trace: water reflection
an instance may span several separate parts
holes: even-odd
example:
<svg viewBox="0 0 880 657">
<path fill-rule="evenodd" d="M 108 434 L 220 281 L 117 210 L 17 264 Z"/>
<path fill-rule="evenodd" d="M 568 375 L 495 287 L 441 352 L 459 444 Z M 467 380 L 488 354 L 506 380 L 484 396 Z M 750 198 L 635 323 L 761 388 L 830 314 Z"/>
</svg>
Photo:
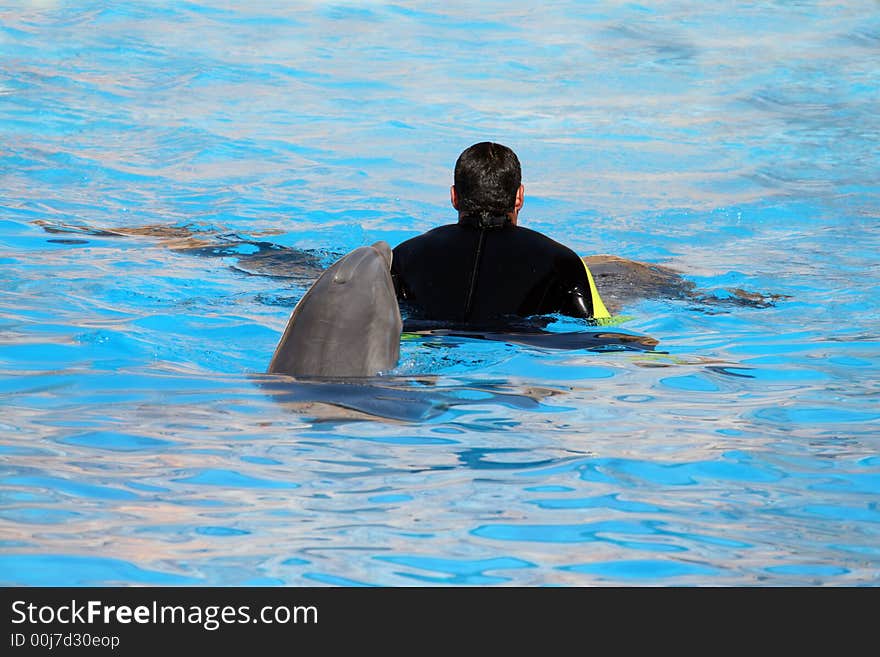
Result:
<svg viewBox="0 0 880 657">
<path fill-rule="evenodd" d="M 0 581 L 11 584 L 319 585 L 874 584 L 877 571 L 877 219 L 876 6 L 872 3 L 752 3 L 707 10 L 696 3 L 576 3 L 482 5 L 471 12 L 375 4 L 355 10 L 258 1 L 218 9 L 199 4 L 24 3 L 2 10 L 0 223 Z M 612 253 L 645 266 L 597 277 L 628 314 L 624 325 L 607 331 L 659 339 L 604 351 L 582 341 L 565 353 L 531 335 L 423 335 L 408 341 L 400 375 L 354 384 L 273 380 L 266 389 L 262 375 L 290 307 L 333 257 L 379 239 L 397 243 L 448 219 L 450 167 L 463 146 L 488 136 L 515 146 L 523 162 L 528 199 L 521 220 L 586 254 Z"/>
<path fill-rule="evenodd" d="M 380 419 L 405 422 L 423 422 L 435 420 L 454 410 L 469 406 L 499 405 L 523 411 L 553 411 L 552 407 L 545 407 L 541 400 L 548 394 L 536 389 L 523 392 L 499 392 L 497 385 L 490 388 L 437 385 L 428 379 L 422 378 L 414 382 L 410 379 L 396 379 L 378 377 L 372 380 L 326 381 L 306 381 L 284 376 L 267 375 L 253 378 L 262 390 L 268 393 L 274 401 L 295 412 L 323 421 L 347 421 L 361 419 Z"/>
</svg>

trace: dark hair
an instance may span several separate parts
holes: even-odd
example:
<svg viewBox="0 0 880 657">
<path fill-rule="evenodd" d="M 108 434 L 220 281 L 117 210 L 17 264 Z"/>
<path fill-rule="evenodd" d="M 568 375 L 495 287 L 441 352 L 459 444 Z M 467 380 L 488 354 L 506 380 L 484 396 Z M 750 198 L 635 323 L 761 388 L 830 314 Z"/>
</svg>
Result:
<svg viewBox="0 0 880 657">
<path fill-rule="evenodd" d="M 471 146 L 461 153 L 456 163 L 454 173 L 454 184 L 458 201 L 458 211 L 465 216 L 503 216 L 514 210 L 517 192 L 521 184 L 521 170 L 520 163 L 515 153 L 509 148 L 500 144 L 491 142 L 481 142 Z"/>
</svg>

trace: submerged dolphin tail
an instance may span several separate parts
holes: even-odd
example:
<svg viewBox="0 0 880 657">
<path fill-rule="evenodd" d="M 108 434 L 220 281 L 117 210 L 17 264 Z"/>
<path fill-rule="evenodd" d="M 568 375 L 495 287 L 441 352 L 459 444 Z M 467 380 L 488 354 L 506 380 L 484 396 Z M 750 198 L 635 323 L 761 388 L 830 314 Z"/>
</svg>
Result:
<svg viewBox="0 0 880 657">
<path fill-rule="evenodd" d="M 311 287 L 296 306 L 268 367 L 268 373 L 287 374 L 300 377 L 368 377 L 396 366 L 399 356 L 402 321 L 390 272 L 392 252 L 387 242 L 381 241 L 369 246 L 359 247 L 340 259 L 325 271 Z"/>
</svg>

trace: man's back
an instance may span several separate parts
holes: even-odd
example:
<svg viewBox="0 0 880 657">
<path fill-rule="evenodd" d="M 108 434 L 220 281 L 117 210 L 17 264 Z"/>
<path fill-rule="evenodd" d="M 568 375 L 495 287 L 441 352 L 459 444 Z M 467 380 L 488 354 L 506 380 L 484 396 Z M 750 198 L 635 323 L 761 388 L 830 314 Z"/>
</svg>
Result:
<svg viewBox="0 0 880 657">
<path fill-rule="evenodd" d="M 407 303 L 412 318 L 454 322 L 478 323 L 513 316 L 523 317 L 531 315 L 561 313 L 581 317 L 592 315 L 590 285 L 584 264 L 572 250 L 538 232 L 510 224 L 499 227 L 480 228 L 466 222 L 439 227 L 399 245 L 393 250 L 392 275 L 399 299 Z M 581 294 L 585 305 L 575 304 L 575 296 Z"/>
</svg>

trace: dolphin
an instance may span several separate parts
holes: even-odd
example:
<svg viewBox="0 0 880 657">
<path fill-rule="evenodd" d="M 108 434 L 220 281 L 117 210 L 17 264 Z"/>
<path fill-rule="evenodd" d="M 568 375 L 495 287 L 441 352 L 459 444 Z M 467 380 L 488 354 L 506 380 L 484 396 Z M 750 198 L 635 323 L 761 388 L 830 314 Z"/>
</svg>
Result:
<svg viewBox="0 0 880 657">
<path fill-rule="evenodd" d="M 269 374 L 285 374 L 297 377 L 323 377 L 328 378 L 369 377 L 385 370 L 393 369 L 398 362 L 402 321 L 390 271 L 393 251 L 384 240 L 369 246 L 359 247 L 341 258 L 322 273 L 294 309 L 268 368 Z"/>
<path fill-rule="evenodd" d="M 737 288 L 725 288 L 730 296 L 719 297 L 710 291 L 698 289 L 695 283 L 686 279 L 679 270 L 664 265 L 631 260 L 611 255 L 595 255 L 582 258 L 594 277 L 599 292 L 607 308 L 614 314 L 644 299 L 674 299 L 690 301 L 706 307 L 733 306 L 764 308 L 772 306 L 778 301 L 789 298 L 781 294 L 752 292 Z"/>
</svg>

